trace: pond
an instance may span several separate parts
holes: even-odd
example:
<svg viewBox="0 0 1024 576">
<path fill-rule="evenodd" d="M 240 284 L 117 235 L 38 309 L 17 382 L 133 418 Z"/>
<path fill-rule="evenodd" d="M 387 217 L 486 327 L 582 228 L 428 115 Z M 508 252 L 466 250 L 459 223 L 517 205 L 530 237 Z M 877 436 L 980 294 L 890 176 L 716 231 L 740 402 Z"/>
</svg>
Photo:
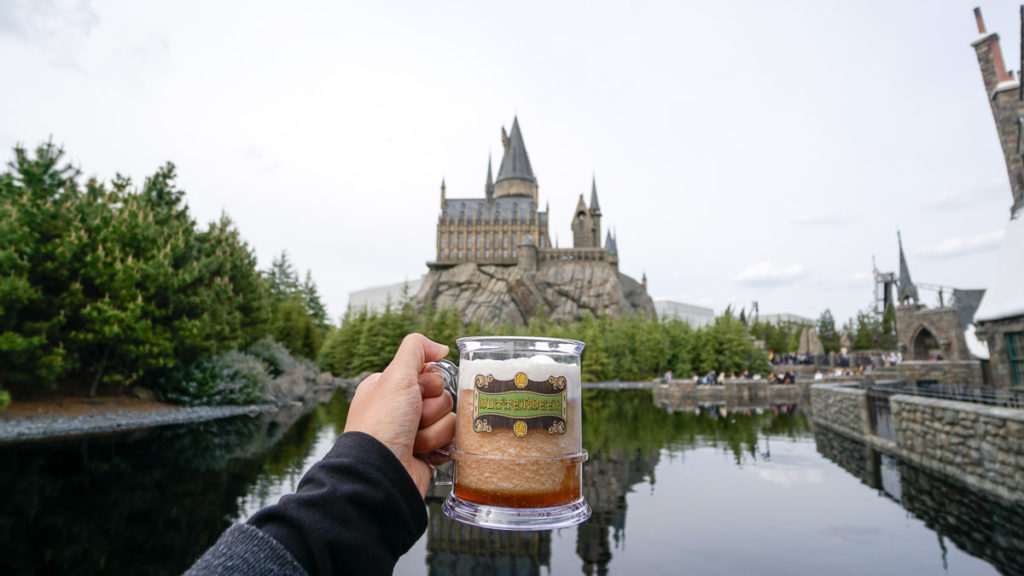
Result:
<svg viewBox="0 0 1024 576">
<path fill-rule="evenodd" d="M 397 567 L 396 574 L 632 574 L 636 573 L 757 574 L 825 573 L 832 575 L 873 573 L 1024 574 L 1024 509 L 993 500 L 835 434 L 815 429 L 800 403 L 757 407 L 701 406 L 675 410 L 654 405 L 650 391 L 584 391 L 584 443 L 591 456 L 584 469 L 584 491 L 595 512 L 591 520 L 578 527 L 549 532 L 509 533 L 470 528 L 450 521 L 439 511 L 444 494 L 438 489 L 427 496 L 432 525 Z M 248 417 L 186 426 L 160 428 L 113 436 L 0 446 L 0 574 L 180 574 L 228 527 L 294 488 L 305 469 L 322 457 L 343 427 L 349 404 L 343 391 L 290 426 Z"/>
</svg>

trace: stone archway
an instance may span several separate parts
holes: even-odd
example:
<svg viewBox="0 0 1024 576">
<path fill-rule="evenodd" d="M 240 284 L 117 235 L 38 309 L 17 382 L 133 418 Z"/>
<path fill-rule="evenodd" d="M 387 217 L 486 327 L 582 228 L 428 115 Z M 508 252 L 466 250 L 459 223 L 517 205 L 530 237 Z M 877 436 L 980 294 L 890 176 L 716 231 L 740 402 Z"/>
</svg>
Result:
<svg viewBox="0 0 1024 576">
<path fill-rule="evenodd" d="M 914 338 L 912 350 L 913 355 L 912 360 L 930 360 L 932 353 L 940 350 L 940 345 L 938 340 L 932 332 L 926 327 L 922 326 Z"/>
</svg>

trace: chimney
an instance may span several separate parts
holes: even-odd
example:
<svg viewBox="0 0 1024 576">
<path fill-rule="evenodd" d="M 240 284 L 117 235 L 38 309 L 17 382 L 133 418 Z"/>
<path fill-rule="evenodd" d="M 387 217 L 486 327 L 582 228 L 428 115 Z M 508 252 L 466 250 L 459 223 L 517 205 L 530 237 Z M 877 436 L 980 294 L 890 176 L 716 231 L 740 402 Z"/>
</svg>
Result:
<svg viewBox="0 0 1024 576">
<path fill-rule="evenodd" d="M 997 85 L 1011 79 L 1006 69 L 999 41 L 999 35 L 995 33 L 987 33 L 980 9 L 975 7 L 974 11 L 976 22 L 979 32 L 982 36 L 971 44 L 975 49 L 981 70 L 985 87 L 987 93 L 992 94 Z"/>
</svg>

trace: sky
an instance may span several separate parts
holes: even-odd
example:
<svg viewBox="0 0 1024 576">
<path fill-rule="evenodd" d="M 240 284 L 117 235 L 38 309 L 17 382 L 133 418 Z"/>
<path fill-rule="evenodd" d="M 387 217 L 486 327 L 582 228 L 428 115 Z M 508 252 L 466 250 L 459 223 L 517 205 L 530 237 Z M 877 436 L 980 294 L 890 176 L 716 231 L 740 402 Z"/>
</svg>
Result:
<svg viewBox="0 0 1024 576">
<path fill-rule="evenodd" d="M 972 43 L 979 36 L 971 10 L 977 1 L 751 2 L 133 2 L 62 0 L 0 0 L 0 148 L 6 163 L 15 144 L 33 147 L 52 138 L 85 173 L 107 181 L 120 172 L 140 183 L 166 161 L 174 162 L 191 211 L 202 225 L 228 213 L 265 267 L 284 250 L 302 274 L 310 270 L 333 317 L 342 315 L 351 291 L 420 277 L 433 257 L 442 177 L 450 198 L 483 197 L 488 155 L 501 164 L 501 132 L 517 115 L 544 204 L 549 202 L 551 238 L 568 247 L 572 209 L 595 177 L 605 224 L 617 233 L 621 271 L 638 279 L 646 272 L 650 295 L 724 310 L 728 306 L 815 317 L 828 307 L 840 322 L 873 304 L 872 257 L 882 271 L 898 271 L 897 229 L 902 235 L 912 276 L 918 283 L 982 289 L 995 279 L 996 257 L 1013 199 Z M 981 2 L 988 30 L 1000 33 L 1008 67 L 1019 68 L 1019 15 L 1013 3 Z M 938 294 L 923 289 L 924 302 L 934 305 Z"/>
</svg>

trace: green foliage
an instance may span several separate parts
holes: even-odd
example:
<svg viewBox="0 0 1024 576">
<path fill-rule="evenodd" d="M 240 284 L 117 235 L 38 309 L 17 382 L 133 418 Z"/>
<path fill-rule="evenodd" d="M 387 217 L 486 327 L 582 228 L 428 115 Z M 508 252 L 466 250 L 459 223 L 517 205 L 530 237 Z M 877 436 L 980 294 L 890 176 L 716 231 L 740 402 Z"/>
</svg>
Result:
<svg viewBox="0 0 1024 576">
<path fill-rule="evenodd" d="M 830 310 L 827 309 L 822 312 L 817 321 L 816 328 L 818 336 L 822 344 L 825 353 L 827 354 L 839 351 L 840 347 L 840 333 L 837 331 L 834 318 Z"/>
<path fill-rule="evenodd" d="M 374 313 L 364 310 L 347 312 L 338 328 L 329 334 L 318 357 L 320 368 L 341 375 L 354 375 L 364 371 L 378 371 L 385 367 L 406 334 L 417 331 L 450 347 L 450 360 L 458 357 L 454 339 L 462 335 L 526 335 L 577 339 L 586 343 L 582 359 L 583 379 L 587 381 L 626 380 L 642 380 L 663 375 L 668 369 L 679 375 L 690 375 L 695 370 L 703 373 L 713 369 L 727 373 L 744 371 L 767 373 L 769 367 L 766 354 L 754 347 L 752 338 L 739 320 L 728 311 L 712 325 L 696 330 L 678 320 L 662 321 L 656 318 L 638 315 L 619 318 L 586 316 L 578 322 L 564 324 L 551 321 L 545 314 L 537 315 L 526 328 L 503 326 L 465 326 L 456 311 L 449 309 L 427 309 L 415 315 L 407 305 L 389 306 L 382 312 Z"/>
<path fill-rule="evenodd" d="M 186 393 L 176 378 L 203 358 L 246 346 L 271 332 L 286 334 L 295 351 L 314 358 L 326 325 L 326 314 L 309 273 L 301 287 L 284 254 L 265 279 L 257 269 L 255 255 L 226 215 L 202 229 L 196 225 L 175 182 L 174 164 L 163 165 L 139 187 L 119 174 L 108 185 L 92 179 L 80 184 L 80 171 L 63 160 L 64 150 L 48 141 L 31 154 L 20 146 L 0 178 L 0 386 L 52 387 L 69 380 L 90 382 L 93 394 L 101 384 L 129 385 L 141 379 L 172 396 Z M 283 299 L 273 296 L 287 290 Z"/>
<path fill-rule="evenodd" d="M 11 400 L 10 393 L 4 390 L 0 390 L 0 410 L 1 410 L 10 404 Z"/>
<path fill-rule="evenodd" d="M 276 339 L 283 344 L 293 353 L 306 358 L 317 358 L 322 343 L 329 330 L 326 307 L 323 305 L 311 273 L 307 271 L 305 281 L 301 282 L 286 252 L 282 252 L 279 257 L 275 258 L 265 276 L 265 281 L 271 298 L 272 314 L 272 332 Z"/>
<path fill-rule="evenodd" d="M 265 364 L 256 357 L 237 351 L 231 351 L 202 359 L 186 368 L 177 372 L 179 386 L 165 394 L 169 399 L 186 405 L 206 405 L 245 404 L 257 401 L 261 392 L 272 377 Z"/>
<path fill-rule="evenodd" d="M 251 344 L 244 352 L 258 359 L 264 363 L 269 373 L 272 377 L 276 377 L 292 369 L 297 364 L 286 347 L 277 341 L 271 336 L 266 336 Z"/>
<path fill-rule="evenodd" d="M 792 322 L 782 322 L 775 324 L 758 320 L 751 327 L 750 331 L 757 338 L 765 342 L 765 348 L 779 354 L 783 354 L 797 351 L 799 346 L 799 339 L 803 326 Z"/>
</svg>

